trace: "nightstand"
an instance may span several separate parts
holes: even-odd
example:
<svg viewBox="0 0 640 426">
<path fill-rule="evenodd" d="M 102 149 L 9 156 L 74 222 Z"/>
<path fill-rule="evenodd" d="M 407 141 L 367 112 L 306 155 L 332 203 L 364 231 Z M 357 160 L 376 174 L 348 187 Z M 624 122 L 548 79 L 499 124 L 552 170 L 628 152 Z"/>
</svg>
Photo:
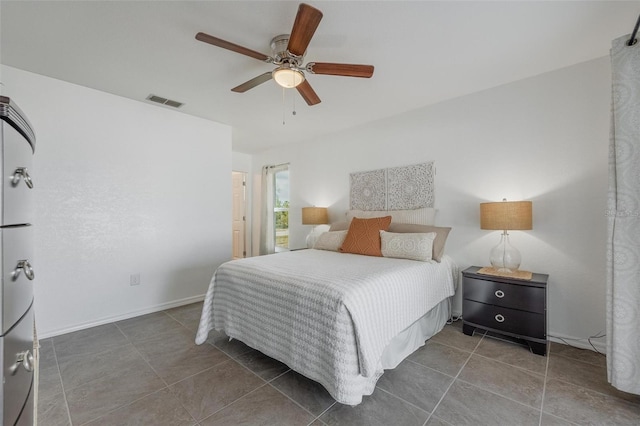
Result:
<svg viewBox="0 0 640 426">
<path fill-rule="evenodd" d="M 473 266 L 463 271 L 463 332 L 471 336 L 476 328 L 498 333 L 526 341 L 533 352 L 540 355 L 546 355 L 547 349 L 546 320 L 546 291 L 548 275 L 534 273 L 531 280 L 521 280 L 497 276 L 478 274 L 479 267 Z"/>
</svg>

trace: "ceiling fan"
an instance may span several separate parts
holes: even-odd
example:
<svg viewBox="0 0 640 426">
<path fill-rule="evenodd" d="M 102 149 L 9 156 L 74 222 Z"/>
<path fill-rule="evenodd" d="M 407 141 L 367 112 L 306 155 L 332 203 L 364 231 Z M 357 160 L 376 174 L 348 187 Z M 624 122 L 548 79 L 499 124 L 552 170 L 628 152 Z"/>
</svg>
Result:
<svg viewBox="0 0 640 426">
<path fill-rule="evenodd" d="M 272 56 L 267 55 L 224 40 L 201 32 L 196 35 L 197 40 L 260 60 L 278 66 L 275 70 L 264 73 L 239 85 L 230 90 L 235 92 L 242 93 L 272 79 L 285 88 L 296 88 L 308 105 L 312 106 L 322 102 L 305 77 L 305 73 L 368 78 L 373 75 L 374 67 L 370 65 L 310 62 L 303 66 L 306 50 L 323 16 L 321 11 L 309 5 L 302 3 L 299 7 L 290 36 L 285 34 L 274 37 L 271 42 Z"/>
</svg>

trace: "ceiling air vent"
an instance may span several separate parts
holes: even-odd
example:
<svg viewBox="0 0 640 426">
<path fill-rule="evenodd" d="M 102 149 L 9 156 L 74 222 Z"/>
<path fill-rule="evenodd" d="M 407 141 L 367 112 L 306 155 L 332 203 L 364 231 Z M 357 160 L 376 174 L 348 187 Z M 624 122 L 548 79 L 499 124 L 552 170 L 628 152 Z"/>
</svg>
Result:
<svg viewBox="0 0 640 426">
<path fill-rule="evenodd" d="M 183 103 L 158 96 L 151 94 L 146 98 L 146 99 L 151 101 L 175 108 L 179 108 L 184 105 L 183 104 Z"/>
</svg>

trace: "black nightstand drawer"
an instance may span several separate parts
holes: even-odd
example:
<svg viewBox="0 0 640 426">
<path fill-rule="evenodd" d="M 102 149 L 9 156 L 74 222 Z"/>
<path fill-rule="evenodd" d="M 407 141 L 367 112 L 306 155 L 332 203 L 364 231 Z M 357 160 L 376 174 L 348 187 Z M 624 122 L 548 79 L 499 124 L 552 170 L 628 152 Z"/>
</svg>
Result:
<svg viewBox="0 0 640 426">
<path fill-rule="evenodd" d="M 525 280 L 508 277 L 479 274 L 480 267 L 472 266 L 463 271 L 463 332 L 468 335 L 473 335 L 476 328 L 486 329 L 494 332 L 503 333 L 526 341 L 535 354 L 546 355 L 547 351 L 546 328 L 546 291 L 548 275 L 544 274 L 533 273 L 530 280 Z"/>
<path fill-rule="evenodd" d="M 490 305 L 466 299 L 463 302 L 464 321 L 469 323 L 497 330 L 539 339 L 546 339 L 545 315 L 541 314 L 512 309 L 499 306 Z"/>
<path fill-rule="evenodd" d="M 464 284 L 464 298 L 475 301 L 490 304 L 542 314 L 545 312 L 545 288 L 505 283 L 494 281 L 465 277 Z"/>
</svg>

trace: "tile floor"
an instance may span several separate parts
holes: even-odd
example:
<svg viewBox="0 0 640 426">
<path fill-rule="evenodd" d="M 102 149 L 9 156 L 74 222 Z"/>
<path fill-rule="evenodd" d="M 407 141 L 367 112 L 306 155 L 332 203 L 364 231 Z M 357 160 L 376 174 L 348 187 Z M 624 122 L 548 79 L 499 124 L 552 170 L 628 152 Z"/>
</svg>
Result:
<svg viewBox="0 0 640 426">
<path fill-rule="evenodd" d="M 459 323 L 447 326 L 395 369 L 386 372 L 378 382 L 376 391 L 358 406 L 350 407 L 336 403 L 321 386 L 290 370 L 284 365 L 236 341 L 229 342 L 223 335 L 211 333 L 208 345 L 195 346 L 194 339 L 202 304 L 193 304 L 48 339 L 41 341 L 40 375 L 38 417 L 40 426 L 77 425 L 199 425 L 439 425 L 640 425 L 640 397 L 619 392 L 606 383 L 605 357 L 593 352 L 552 343 L 549 357 L 534 355 L 521 346 L 484 335 L 465 336 Z"/>
</svg>

